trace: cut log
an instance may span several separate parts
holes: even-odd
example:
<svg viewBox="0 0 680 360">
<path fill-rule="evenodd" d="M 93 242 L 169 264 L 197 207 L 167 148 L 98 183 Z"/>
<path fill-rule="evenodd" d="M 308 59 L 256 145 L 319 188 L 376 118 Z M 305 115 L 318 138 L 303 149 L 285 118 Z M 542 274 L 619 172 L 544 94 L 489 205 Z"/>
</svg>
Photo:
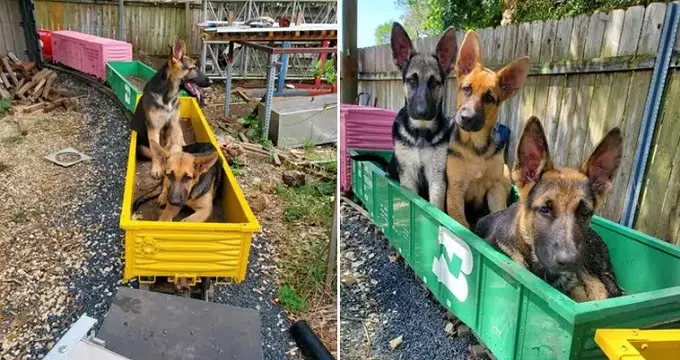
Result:
<svg viewBox="0 0 680 360">
<path fill-rule="evenodd" d="M 30 113 L 44 108 L 49 104 L 45 102 L 41 102 L 29 106 L 23 109 L 23 112 L 26 113 Z"/>
<path fill-rule="evenodd" d="M 22 63 L 21 62 L 16 55 L 15 57 L 15 55 L 11 52 L 8 52 L 7 56 L 16 64 Z"/>
<path fill-rule="evenodd" d="M 281 166 L 281 160 L 276 152 L 274 152 L 273 155 L 273 162 L 275 166 Z"/>
<path fill-rule="evenodd" d="M 8 59 L 7 57 L 3 57 L 0 61 L 2 61 L 2 62 L 10 77 L 13 83 L 18 87 L 19 82 L 12 69 L 9 64 Z"/>
<path fill-rule="evenodd" d="M 4 85 L 0 84 L 0 99 L 12 99 L 12 96 L 10 92 L 6 89 Z"/>
<path fill-rule="evenodd" d="M 54 101 L 46 106 L 43 110 L 44 113 L 47 113 L 61 106 L 63 106 L 63 102 L 67 99 L 63 98 L 55 101 Z"/>
<path fill-rule="evenodd" d="M 245 143 L 249 143 L 249 142 L 248 138 L 244 132 L 239 132 L 239 137 L 241 141 Z"/>
<path fill-rule="evenodd" d="M 77 93 L 70 91 L 55 88 L 51 91 L 55 94 L 64 97 L 77 97 L 78 95 Z"/>
<path fill-rule="evenodd" d="M 32 97 L 34 97 L 37 99 L 40 95 L 37 94 L 42 94 L 41 90 L 42 90 L 47 80 L 43 78 L 44 79 L 41 79 L 35 87 L 32 93 Z M 38 95 L 37 97 L 35 96 Z"/>
<path fill-rule="evenodd" d="M 43 98 L 47 99 L 52 89 L 53 82 L 54 82 L 57 76 L 57 74 L 56 73 L 52 73 L 47 79 L 42 95 Z"/>
<path fill-rule="evenodd" d="M 18 87 L 18 89 L 15 95 L 20 96 L 21 96 L 25 93 L 36 84 L 33 83 L 33 81 L 29 81 L 22 86 Z"/>
<path fill-rule="evenodd" d="M 53 71 L 49 69 L 45 68 L 41 70 L 32 77 L 32 81 L 37 84 L 39 81 L 53 73 Z"/>
</svg>

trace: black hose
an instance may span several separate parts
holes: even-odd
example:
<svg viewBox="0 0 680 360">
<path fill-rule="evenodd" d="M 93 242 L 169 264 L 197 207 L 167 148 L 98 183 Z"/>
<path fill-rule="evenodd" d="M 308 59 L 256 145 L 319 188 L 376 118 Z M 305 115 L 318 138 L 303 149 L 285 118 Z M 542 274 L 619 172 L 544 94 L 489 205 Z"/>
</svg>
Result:
<svg viewBox="0 0 680 360">
<path fill-rule="evenodd" d="M 304 320 L 295 322 L 290 328 L 289 331 L 291 335 L 300 349 L 304 357 L 313 360 L 334 360 L 330 352 L 326 348 Z"/>
</svg>

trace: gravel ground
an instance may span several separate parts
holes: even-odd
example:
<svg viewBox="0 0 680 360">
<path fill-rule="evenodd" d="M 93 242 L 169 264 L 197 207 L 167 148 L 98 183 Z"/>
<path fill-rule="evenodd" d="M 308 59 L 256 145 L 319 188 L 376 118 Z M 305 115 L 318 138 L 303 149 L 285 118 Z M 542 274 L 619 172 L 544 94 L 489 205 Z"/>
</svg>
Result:
<svg viewBox="0 0 680 360">
<path fill-rule="evenodd" d="M 366 217 L 343 203 L 341 209 L 341 308 L 341 351 L 344 359 L 468 359 L 467 347 L 472 341 L 470 337 L 460 338 L 447 334 L 445 330 L 447 323 L 455 320 L 448 320 L 447 312 L 421 285 L 415 278 L 413 273 L 401 260 L 397 260 L 384 235 Z M 403 343 L 393 351 L 390 347 L 390 341 L 403 335 Z"/>
<path fill-rule="evenodd" d="M 258 234 L 253 237 L 248 267 L 248 273 L 245 281 L 238 285 L 218 286 L 217 291 L 217 302 L 245 308 L 254 309 L 260 312 L 264 360 L 276 359 L 297 358 L 297 349 L 293 339 L 289 334 L 288 328 L 291 324 L 280 307 L 275 302 L 277 285 L 274 279 L 276 275 L 276 267 L 273 257 L 274 247 L 265 239 Z"/>
<path fill-rule="evenodd" d="M 78 164 L 66 170 L 79 179 L 77 186 L 70 186 L 59 204 L 42 216 L 35 231 L 20 234 L 31 238 L 69 236 L 68 246 L 59 249 L 59 241 L 50 241 L 54 248 L 42 249 L 46 252 L 54 252 L 60 274 L 47 286 L 43 279 L 35 282 L 33 292 L 43 296 L 39 309 L 32 309 L 43 316 L 29 316 L 27 311 L 19 314 L 12 324 L 16 325 L 20 319 L 26 325 L 18 325 L 8 334 L 0 330 L 0 341 L 0 359 L 41 359 L 75 321 L 83 314 L 93 317 L 101 324 L 117 289 L 122 284 L 122 246 L 123 232 L 118 228 L 129 141 L 129 127 L 127 119 L 113 100 L 100 93 L 86 83 L 72 76 L 60 74 L 57 81 L 59 87 L 83 94 L 80 100 L 83 105 L 84 123 L 76 144 L 69 144 L 94 158 L 91 162 Z M 261 317 L 264 359 L 297 358 L 295 345 L 287 330 L 289 322 L 274 301 L 276 291 L 275 268 L 273 249 L 263 237 L 255 236 L 252 244 L 247 279 L 240 285 L 217 286 L 218 302 L 259 310 Z M 0 321 L 22 310 L 21 300 L 15 296 L 16 304 L 1 304 Z M 26 277 L 17 276 L 19 284 L 24 283 L 38 276 L 30 271 L 20 273 Z M 48 296 L 52 291 L 65 296 Z M 4 264 L 0 260 L 0 271 Z M 61 258 L 62 252 L 68 253 Z"/>
</svg>

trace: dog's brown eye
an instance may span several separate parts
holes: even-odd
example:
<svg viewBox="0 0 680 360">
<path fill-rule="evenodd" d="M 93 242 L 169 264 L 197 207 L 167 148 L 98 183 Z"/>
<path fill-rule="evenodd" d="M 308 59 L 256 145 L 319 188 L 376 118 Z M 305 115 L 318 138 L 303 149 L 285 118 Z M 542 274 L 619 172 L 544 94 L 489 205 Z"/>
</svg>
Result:
<svg viewBox="0 0 680 360">
<path fill-rule="evenodd" d="M 467 85 L 462 88 L 463 93 L 467 96 L 470 96 L 472 92 L 472 87 L 469 85 Z"/>
<path fill-rule="evenodd" d="M 541 214 L 548 215 L 552 213 L 552 203 L 549 201 L 548 201 L 538 209 Z"/>
<path fill-rule="evenodd" d="M 593 210 L 584 205 L 583 205 L 579 207 L 578 214 L 580 216 L 583 218 L 587 218 L 592 216 L 593 214 Z"/>
<path fill-rule="evenodd" d="M 428 82 L 428 86 L 431 88 L 435 88 L 440 86 L 441 84 L 438 80 L 431 76 Z"/>
<path fill-rule="evenodd" d="M 191 177 L 185 174 L 182 178 L 182 182 L 186 182 L 185 183 L 191 180 Z"/>
<path fill-rule="evenodd" d="M 166 177 L 171 180 L 175 178 L 173 177 L 175 177 L 173 172 L 168 172 L 167 174 L 166 172 Z"/>
<path fill-rule="evenodd" d="M 483 101 L 486 103 L 495 103 L 495 98 L 490 93 L 486 93 L 483 98 Z"/>
<path fill-rule="evenodd" d="M 408 79 L 407 78 L 407 83 L 412 87 L 416 87 L 418 85 L 418 81 L 417 76 L 414 75 L 414 76 Z"/>
</svg>

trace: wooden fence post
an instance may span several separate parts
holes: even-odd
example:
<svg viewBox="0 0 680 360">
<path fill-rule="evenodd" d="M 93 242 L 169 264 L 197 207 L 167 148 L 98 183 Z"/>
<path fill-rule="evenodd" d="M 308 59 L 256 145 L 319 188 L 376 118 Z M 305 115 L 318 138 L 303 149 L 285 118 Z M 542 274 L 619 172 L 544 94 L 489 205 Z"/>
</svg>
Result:
<svg viewBox="0 0 680 360">
<path fill-rule="evenodd" d="M 338 223 L 338 200 L 336 195 L 333 201 L 333 212 L 331 228 L 331 234 L 329 242 L 327 262 L 327 267 L 326 271 L 325 282 L 326 289 L 329 290 L 333 282 L 333 279 L 336 274 L 335 270 L 337 269 L 337 251 Z"/>
</svg>

